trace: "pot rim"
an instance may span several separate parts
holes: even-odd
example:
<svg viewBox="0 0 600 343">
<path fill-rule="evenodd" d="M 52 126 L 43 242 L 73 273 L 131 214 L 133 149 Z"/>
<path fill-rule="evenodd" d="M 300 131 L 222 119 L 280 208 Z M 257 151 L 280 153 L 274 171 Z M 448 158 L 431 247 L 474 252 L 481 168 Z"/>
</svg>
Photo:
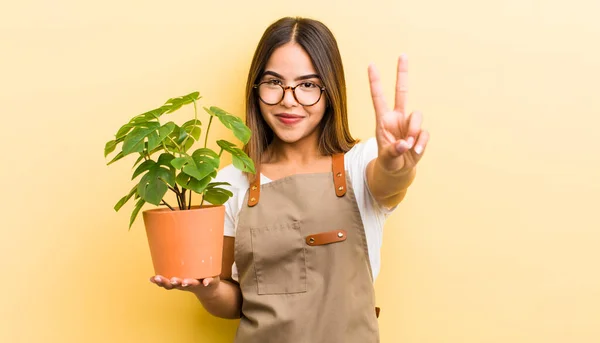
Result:
<svg viewBox="0 0 600 343">
<path fill-rule="evenodd" d="M 151 213 L 155 215 L 165 214 L 182 213 L 200 212 L 205 211 L 215 211 L 220 208 L 224 208 L 224 205 L 204 205 L 201 207 L 198 205 L 194 205 L 188 210 L 180 210 L 179 208 L 175 208 L 172 210 L 165 206 L 157 208 L 149 209 L 142 211 L 142 213 Z"/>
</svg>

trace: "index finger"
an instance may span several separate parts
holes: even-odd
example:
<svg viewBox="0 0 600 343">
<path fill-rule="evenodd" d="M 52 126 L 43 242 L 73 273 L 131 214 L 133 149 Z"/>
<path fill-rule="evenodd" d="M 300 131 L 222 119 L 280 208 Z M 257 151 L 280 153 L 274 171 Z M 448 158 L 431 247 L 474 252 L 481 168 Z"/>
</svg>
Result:
<svg viewBox="0 0 600 343">
<path fill-rule="evenodd" d="M 378 116 L 388 112 L 388 108 L 385 100 L 378 70 L 376 68 L 372 63 L 368 68 L 368 72 L 372 99 L 376 114 Z"/>
<path fill-rule="evenodd" d="M 395 109 L 404 114 L 406 114 L 406 101 L 408 89 L 408 63 L 406 54 L 401 54 L 398 60 L 397 75 L 396 87 L 395 104 Z"/>
</svg>

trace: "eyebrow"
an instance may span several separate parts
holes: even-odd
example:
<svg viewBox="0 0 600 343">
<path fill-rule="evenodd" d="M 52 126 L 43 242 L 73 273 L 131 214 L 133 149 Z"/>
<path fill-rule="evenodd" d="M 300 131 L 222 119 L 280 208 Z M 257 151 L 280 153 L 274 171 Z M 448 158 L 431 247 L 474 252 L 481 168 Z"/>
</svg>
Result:
<svg viewBox="0 0 600 343">
<path fill-rule="evenodd" d="M 294 81 L 304 80 L 313 78 L 320 79 L 319 75 L 315 74 L 307 74 L 309 75 L 305 75 L 297 77 Z M 270 75 L 276 77 L 280 79 L 285 79 L 283 76 L 273 71 L 265 71 L 262 76 L 263 77 L 267 75 Z"/>
</svg>

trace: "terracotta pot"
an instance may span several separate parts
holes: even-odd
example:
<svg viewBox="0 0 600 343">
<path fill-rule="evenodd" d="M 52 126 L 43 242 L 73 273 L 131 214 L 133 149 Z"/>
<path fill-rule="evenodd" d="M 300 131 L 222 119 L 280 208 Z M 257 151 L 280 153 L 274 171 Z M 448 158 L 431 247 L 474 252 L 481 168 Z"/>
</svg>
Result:
<svg viewBox="0 0 600 343">
<path fill-rule="evenodd" d="M 155 273 L 165 277 L 194 278 L 199 279 L 216 276 L 221 273 L 223 242 L 224 219 L 225 211 L 224 206 L 194 206 L 189 210 L 177 210 L 173 211 L 167 208 L 147 210 L 142 212 Z"/>
</svg>

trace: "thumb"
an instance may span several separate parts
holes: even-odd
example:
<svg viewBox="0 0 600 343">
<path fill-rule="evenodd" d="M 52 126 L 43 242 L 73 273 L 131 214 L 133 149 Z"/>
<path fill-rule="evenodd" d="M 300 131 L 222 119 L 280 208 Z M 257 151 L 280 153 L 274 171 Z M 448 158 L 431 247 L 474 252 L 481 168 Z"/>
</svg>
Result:
<svg viewBox="0 0 600 343">
<path fill-rule="evenodd" d="M 414 140 L 411 136 L 407 140 L 401 139 L 393 143 L 388 145 L 384 148 L 382 150 L 379 155 L 384 157 L 388 157 L 395 158 L 400 156 L 410 150 L 414 144 Z"/>
<path fill-rule="evenodd" d="M 206 278 L 202 280 L 202 285 L 206 287 L 213 286 L 219 283 L 220 281 L 220 276 L 214 276 L 216 277 Z"/>
</svg>

